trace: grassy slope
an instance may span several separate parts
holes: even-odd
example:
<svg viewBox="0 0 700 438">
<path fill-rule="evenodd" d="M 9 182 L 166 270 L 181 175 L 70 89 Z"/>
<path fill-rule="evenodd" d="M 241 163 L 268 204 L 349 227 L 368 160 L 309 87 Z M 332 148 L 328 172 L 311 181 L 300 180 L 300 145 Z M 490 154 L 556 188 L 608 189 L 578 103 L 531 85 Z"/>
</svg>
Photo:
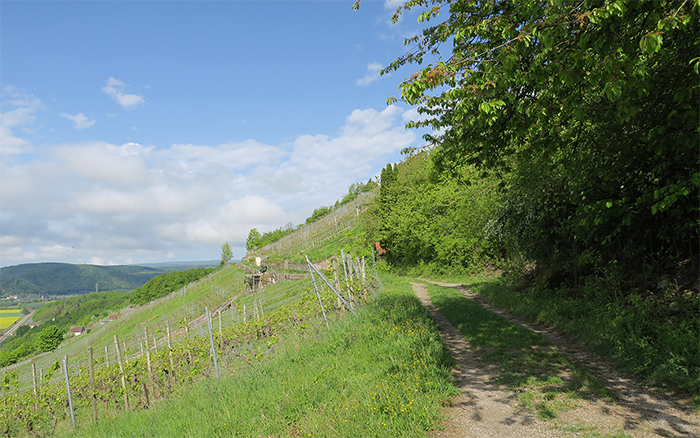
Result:
<svg viewBox="0 0 700 438">
<path fill-rule="evenodd" d="M 287 331 L 264 359 L 257 364 L 225 376 L 220 381 L 204 380 L 186 388 L 178 395 L 153 406 L 147 411 L 135 411 L 105 419 L 94 425 L 88 421 L 75 431 L 75 436 L 186 436 L 190 437 L 241 436 L 249 437 L 286 436 L 358 437 L 379 436 L 424 436 L 425 431 L 437 427 L 442 402 L 455 392 L 448 371 L 454 363 L 440 341 L 438 331 L 404 279 L 384 278 L 385 292 L 361 309 L 358 319 L 347 313 L 344 318 L 332 318 L 330 331 L 321 323 L 300 331 Z"/>
</svg>

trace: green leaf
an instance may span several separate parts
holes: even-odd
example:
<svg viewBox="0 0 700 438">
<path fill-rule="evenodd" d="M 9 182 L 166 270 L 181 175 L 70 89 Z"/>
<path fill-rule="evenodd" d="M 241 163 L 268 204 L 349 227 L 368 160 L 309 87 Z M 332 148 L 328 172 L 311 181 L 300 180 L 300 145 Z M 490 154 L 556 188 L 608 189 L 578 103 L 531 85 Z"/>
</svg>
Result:
<svg viewBox="0 0 700 438">
<path fill-rule="evenodd" d="M 662 43 L 663 39 L 661 35 L 656 33 L 649 33 L 643 37 L 640 41 L 640 49 L 644 52 L 649 56 L 651 56 L 655 53 L 660 50 Z"/>
</svg>

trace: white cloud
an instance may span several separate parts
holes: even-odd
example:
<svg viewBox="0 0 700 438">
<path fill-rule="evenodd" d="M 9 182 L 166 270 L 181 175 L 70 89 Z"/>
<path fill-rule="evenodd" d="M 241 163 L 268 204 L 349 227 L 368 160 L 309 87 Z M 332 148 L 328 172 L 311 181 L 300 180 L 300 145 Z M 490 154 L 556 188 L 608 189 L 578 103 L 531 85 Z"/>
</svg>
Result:
<svg viewBox="0 0 700 438">
<path fill-rule="evenodd" d="M 5 85 L 0 92 L 0 100 L 3 106 L 11 106 L 13 109 L 0 113 L 0 153 L 7 155 L 15 155 L 30 152 L 34 149 L 28 140 L 13 136 L 12 128 L 18 128 L 25 133 L 30 134 L 32 133 L 27 126 L 33 124 L 36 120 L 36 112 L 40 110 L 45 110 L 46 108 L 40 100 L 32 95 L 23 94 L 20 90 L 11 85 Z"/>
<path fill-rule="evenodd" d="M 55 158 L 55 163 L 75 176 L 80 176 L 86 181 L 110 186 L 125 187 L 144 184 L 149 181 L 150 175 L 144 158 L 150 149 L 138 144 L 132 143 L 117 146 L 102 142 L 84 143 L 72 145 L 62 145 L 52 148 L 50 152 Z"/>
<path fill-rule="evenodd" d="M 288 144 L 270 145 L 252 139 L 215 145 L 177 144 L 164 148 L 134 143 L 118 145 L 105 142 L 93 142 L 40 146 L 30 160 L 20 163 L 1 163 L 0 188 L 3 208 L 0 212 L 0 226 L 3 230 L 0 245 L 0 263 L 4 265 L 32 261 L 53 261 L 117 263 L 159 261 L 167 259 L 218 259 L 222 242 L 230 242 L 237 258 L 244 255 L 245 240 L 250 229 L 256 227 L 262 232 L 274 230 L 289 222 L 300 224 L 318 207 L 331 204 L 345 193 L 350 184 L 371 178 L 394 154 L 415 142 L 416 134 L 402 127 L 403 110 L 395 105 L 378 111 L 373 109 L 354 110 L 336 134 L 301 135 Z"/>
<path fill-rule="evenodd" d="M 127 86 L 123 81 L 111 77 L 106 81 L 106 85 L 101 90 L 106 94 L 110 96 L 120 105 L 126 110 L 132 109 L 140 105 L 145 104 L 145 100 L 141 96 L 134 94 L 127 94 L 123 92 Z"/>
<path fill-rule="evenodd" d="M 81 130 L 86 129 L 90 127 L 96 123 L 95 120 L 90 120 L 83 113 L 79 113 L 73 116 L 66 113 L 61 113 L 58 115 L 74 122 L 74 129 Z"/>
<path fill-rule="evenodd" d="M 380 63 L 375 62 L 373 63 L 367 64 L 367 74 L 362 78 L 356 81 L 357 85 L 366 86 L 373 82 L 377 81 L 381 77 L 380 73 L 383 67 Z"/>
<path fill-rule="evenodd" d="M 430 116 L 426 114 L 420 114 L 416 108 L 411 108 L 400 115 L 405 123 L 412 121 L 417 122 L 428 120 Z"/>
</svg>

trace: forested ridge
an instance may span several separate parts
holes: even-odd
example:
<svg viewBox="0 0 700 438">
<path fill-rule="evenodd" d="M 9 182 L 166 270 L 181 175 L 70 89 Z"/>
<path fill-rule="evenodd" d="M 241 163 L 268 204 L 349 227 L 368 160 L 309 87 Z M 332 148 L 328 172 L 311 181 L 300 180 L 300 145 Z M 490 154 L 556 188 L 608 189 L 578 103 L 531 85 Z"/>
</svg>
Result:
<svg viewBox="0 0 700 438">
<path fill-rule="evenodd" d="M 0 269 L 0 288 L 3 296 L 18 295 L 20 299 L 37 298 L 41 296 L 54 296 L 80 294 L 95 291 L 96 282 L 99 290 L 112 290 L 129 291 L 142 285 L 152 278 L 160 274 L 165 270 L 138 266 L 113 266 L 79 265 L 64 263 L 32 263 L 4 267 Z"/>
<path fill-rule="evenodd" d="M 216 268 L 198 268 L 175 272 L 160 275 L 151 279 L 142 286 L 132 291 L 130 295 L 130 303 L 137 305 L 141 305 L 162 297 L 206 276 L 216 270 Z"/>
</svg>

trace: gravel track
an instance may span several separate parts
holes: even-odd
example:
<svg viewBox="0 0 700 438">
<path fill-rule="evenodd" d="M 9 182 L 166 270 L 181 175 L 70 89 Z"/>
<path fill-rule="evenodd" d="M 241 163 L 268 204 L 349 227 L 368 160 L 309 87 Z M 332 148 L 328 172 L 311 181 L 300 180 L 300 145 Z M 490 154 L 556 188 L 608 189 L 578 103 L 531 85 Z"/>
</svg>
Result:
<svg viewBox="0 0 700 438">
<path fill-rule="evenodd" d="M 515 398 L 513 392 L 502 386 L 494 384 L 491 380 L 499 371 L 494 367 L 484 368 L 483 362 L 477 363 L 475 353 L 461 334 L 433 305 L 428 296 L 426 284 L 411 283 L 414 291 L 441 330 L 441 336 L 459 366 L 452 370 L 460 395 L 454 398 L 444 410 L 447 419 L 444 424 L 444 430 L 431 431 L 427 436 L 450 438 L 475 437 L 574 437 L 578 436 L 599 437 L 611 436 L 623 432 L 629 436 L 644 438 L 649 437 L 700 438 L 700 415 L 686 408 L 683 403 L 668 396 L 654 392 L 632 379 L 617 373 L 611 363 L 589 352 L 577 344 L 550 331 L 530 325 L 492 306 L 482 298 L 460 285 L 434 282 L 439 285 L 453 288 L 489 310 L 513 322 L 536 332 L 573 360 L 589 369 L 618 398 L 614 403 L 601 400 L 576 400 L 573 408 L 560 413 L 556 419 L 548 421 L 539 420 L 531 410 L 522 407 Z"/>
</svg>

